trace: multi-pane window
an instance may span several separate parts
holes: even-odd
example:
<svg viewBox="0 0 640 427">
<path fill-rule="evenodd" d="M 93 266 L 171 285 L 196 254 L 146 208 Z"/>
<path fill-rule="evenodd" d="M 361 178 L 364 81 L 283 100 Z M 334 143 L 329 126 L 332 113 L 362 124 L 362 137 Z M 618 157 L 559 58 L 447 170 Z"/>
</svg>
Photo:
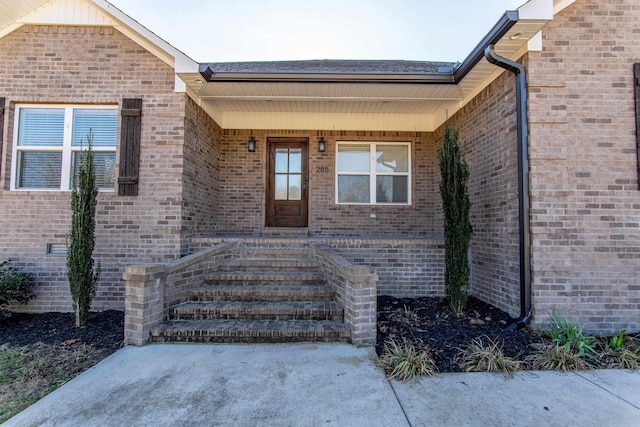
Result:
<svg viewBox="0 0 640 427">
<path fill-rule="evenodd" d="M 12 189 L 37 190 L 71 190 L 73 183 L 73 177 L 78 172 L 83 150 L 87 150 L 89 137 L 91 133 L 97 186 L 102 189 L 113 190 L 115 182 L 115 160 L 116 152 L 118 111 L 116 107 L 70 106 L 24 106 L 16 107 L 17 124 L 14 139 L 14 147 L 12 169 Z"/>
<path fill-rule="evenodd" d="M 410 143 L 339 142 L 337 146 L 336 187 L 336 199 L 338 203 L 345 204 L 410 204 Z"/>
<path fill-rule="evenodd" d="M 301 200 L 302 172 L 302 149 L 298 148 L 277 148 L 275 155 L 275 200 Z"/>
</svg>

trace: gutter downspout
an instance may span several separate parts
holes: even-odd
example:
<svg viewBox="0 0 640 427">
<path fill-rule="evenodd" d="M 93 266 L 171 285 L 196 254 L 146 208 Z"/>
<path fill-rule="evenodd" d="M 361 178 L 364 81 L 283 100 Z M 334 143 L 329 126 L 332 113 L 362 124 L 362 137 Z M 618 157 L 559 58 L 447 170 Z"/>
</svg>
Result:
<svg viewBox="0 0 640 427">
<path fill-rule="evenodd" d="M 529 189 L 528 135 L 526 74 L 525 67 L 519 63 L 499 55 L 495 52 L 494 45 L 490 44 L 484 51 L 485 58 L 491 63 L 514 73 L 516 77 L 516 91 L 518 159 L 519 243 L 520 289 L 520 316 L 510 325 L 505 330 L 515 330 L 524 326 L 530 322 L 532 313 L 531 263 L 530 252 L 531 241 L 529 212 L 530 208 Z"/>
</svg>

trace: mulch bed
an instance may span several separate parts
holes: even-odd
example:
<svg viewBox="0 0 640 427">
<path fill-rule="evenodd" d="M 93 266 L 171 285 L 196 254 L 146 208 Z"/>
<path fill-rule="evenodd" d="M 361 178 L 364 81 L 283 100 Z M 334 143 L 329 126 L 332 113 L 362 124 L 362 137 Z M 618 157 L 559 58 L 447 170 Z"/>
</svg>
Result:
<svg viewBox="0 0 640 427">
<path fill-rule="evenodd" d="M 99 349 L 106 350 L 109 354 L 122 347 L 124 339 L 124 312 L 111 310 L 110 311 L 96 312 L 89 313 L 87 325 L 83 327 L 76 327 L 74 315 L 70 313 L 61 313 L 53 312 L 37 314 L 14 313 L 11 317 L 0 321 L 0 344 L 9 344 L 15 346 L 21 346 L 39 343 L 54 345 L 84 344 Z"/>
<path fill-rule="evenodd" d="M 507 356 L 514 357 L 518 355 L 525 356 L 534 352 L 531 344 L 541 342 L 541 336 L 535 332 L 525 328 L 509 332 L 504 330 L 513 320 L 509 315 L 492 306 L 470 296 L 464 312 L 459 315 L 452 314 L 444 298 L 396 298 L 388 296 L 379 296 L 377 301 L 378 305 L 378 329 L 376 350 L 379 356 L 383 353 L 385 339 L 393 338 L 400 342 L 405 340 L 419 348 L 429 347 L 435 357 L 439 372 L 460 372 L 455 360 L 460 349 L 470 345 L 473 339 L 485 336 L 504 343 L 503 353 Z"/>
</svg>

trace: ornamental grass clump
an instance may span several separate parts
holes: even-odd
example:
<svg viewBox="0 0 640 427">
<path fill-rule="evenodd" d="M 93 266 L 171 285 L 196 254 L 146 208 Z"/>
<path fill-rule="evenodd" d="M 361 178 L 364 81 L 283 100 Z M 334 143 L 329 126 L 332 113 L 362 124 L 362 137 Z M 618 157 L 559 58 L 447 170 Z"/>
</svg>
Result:
<svg viewBox="0 0 640 427">
<path fill-rule="evenodd" d="M 406 340 L 401 343 L 393 339 L 389 339 L 385 342 L 384 351 L 377 364 L 384 369 L 387 374 L 388 378 L 404 381 L 419 376 L 433 376 L 437 372 L 437 368 L 429 349 L 418 349 L 412 344 L 406 342 Z"/>
<path fill-rule="evenodd" d="M 82 152 L 78 174 L 74 178 L 71 200 L 72 217 L 71 230 L 68 237 L 67 260 L 67 269 L 70 291 L 72 298 L 76 326 L 85 326 L 87 319 L 88 313 L 97 288 L 97 284 L 100 274 L 100 266 L 94 267 L 93 253 L 95 242 L 95 212 L 98 190 L 95 177 L 92 146 L 93 135 L 91 131 L 87 137 L 88 143 L 88 149 Z"/>
<path fill-rule="evenodd" d="M 457 356 L 456 361 L 461 370 L 468 372 L 502 372 L 511 373 L 518 370 L 521 364 L 520 362 L 503 354 L 504 343 L 497 340 L 492 340 L 489 336 L 484 336 L 472 340 L 472 344 L 462 349 Z"/>
<path fill-rule="evenodd" d="M 458 131 L 447 126 L 445 130 L 444 145 L 439 151 L 439 162 L 441 175 L 440 190 L 443 205 L 444 215 L 445 263 L 445 286 L 450 308 L 456 313 L 461 313 L 467 303 L 470 272 L 468 254 L 469 245 L 472 233 L 472 228 L 469 218 L 470 204 L 468 190 L 469 169 L 458 145 Z"/>
</svg>

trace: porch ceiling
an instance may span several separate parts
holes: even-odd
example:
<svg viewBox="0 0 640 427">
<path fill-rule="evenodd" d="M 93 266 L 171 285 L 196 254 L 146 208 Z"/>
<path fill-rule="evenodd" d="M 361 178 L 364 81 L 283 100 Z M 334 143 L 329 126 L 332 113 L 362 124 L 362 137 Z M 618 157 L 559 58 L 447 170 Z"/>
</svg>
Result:
<svg viewBox="0 0 640 427">
<path fill-rule="evenodd" d="M 200 73 L 182 73 L 178 75 L 186 82 L 188 92 L 222 128 L 262 129 L 375 130 L 402 131 L 434 131 L 449 117 L 462 107 L 504 71 L 481 58 L 461 81 L 454 83 L 452 77 L 446 82 L 446 72 L 436 77 L 414 73 L 380 74 L 363 73 L 343 74 L 299 73 L 219 73 L 208 83 Z M 520 12 L 520 18 L 496 44 L 496 51 L 501 55 L 517 60 L 537 43 L 540 31 L 549 19 L 529 19 Z"/>
</svg>

